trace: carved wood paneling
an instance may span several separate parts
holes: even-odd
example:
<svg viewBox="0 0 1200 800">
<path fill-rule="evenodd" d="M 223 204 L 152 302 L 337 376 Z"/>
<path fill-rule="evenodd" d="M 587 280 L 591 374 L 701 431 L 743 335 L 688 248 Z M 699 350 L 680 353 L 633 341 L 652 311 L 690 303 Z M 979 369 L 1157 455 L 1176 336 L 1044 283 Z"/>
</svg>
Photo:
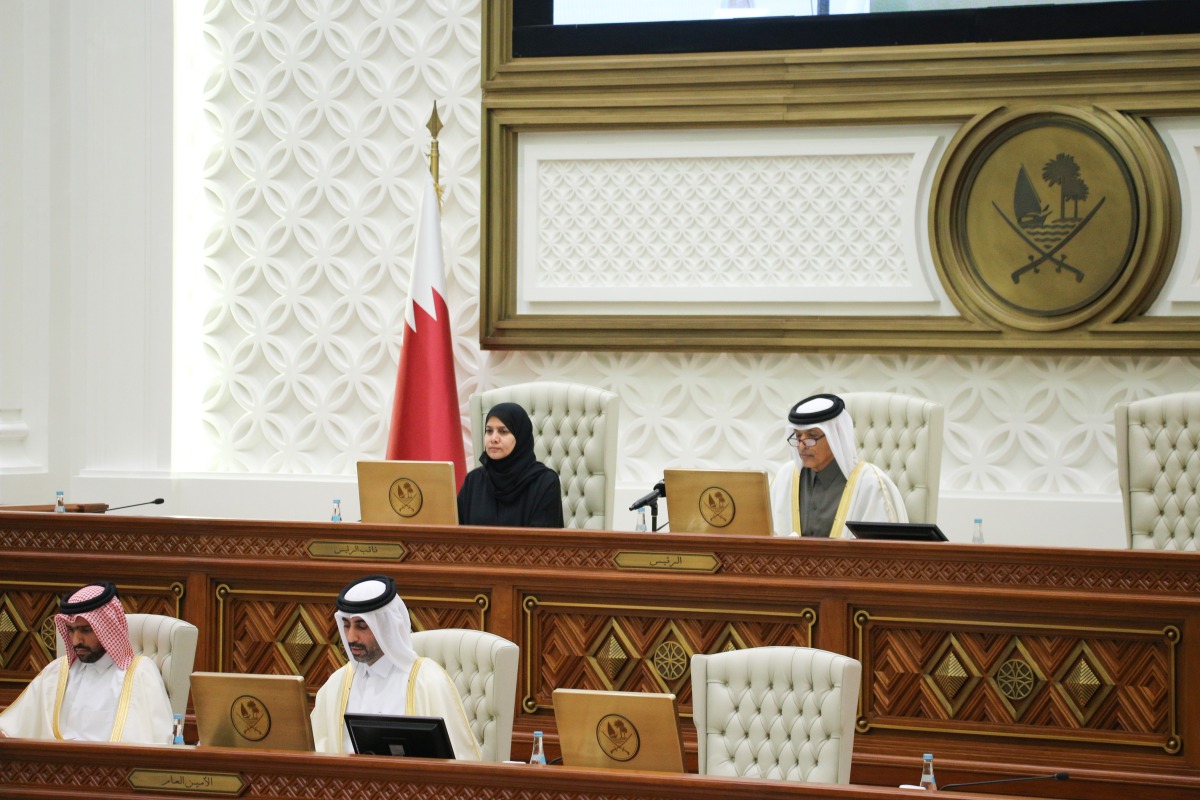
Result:
<svg viewBox="0 0 1200 800">
<path fill-rule="evenodd" d="M 1174 753 L 1182 747 L 1174 723 L 1178 707 L 1175 667 L 1179 629 L 1171 624 L 1155 628 L 1081 628 L 1065 624 L 1051 628 L 1035 622 L 996 624 L 939 618 L 894 618 L 859 611 L 854 618 L 859 633 L 855 656 L 864 663 L 860 731 L 881 727 L 955 731 L 1152 746 Z"/>
<path fill-rule="evenodd" d="M 552 751 L 557 742 L 550 695 L 558 686 L 674 691 L 690 713 L 690 654 L 759 645 L 806 644 L 851 655 L 861 653 L 872 696 L 862 705 L 866 729 L 855 738 L 855 762 L 880 784 L 897 785 L 913 778 L 908 759 L 928 744 L 946 765 L 981 764 L 1010 764 L 1015 775 L 1070 769 L 1072 792 L 1090 775 L 1091 786 L 1158 781 L 1164 800 L 1180 785 L 1200 790 L 1200 749 L 1186 745 L 1200 733 L 1200 697 L 1189 693 L 1185 677 L 1197 673 L 1197 651 L 1186 638 L 1200 623 L 1200 561 L 1184 553 L 785 540 L 743 537 L 461 528 L 454 531 L 367 525 L 37 514 L 0 511 L 0 529 L 24 533 L 0 553 L 0 606 L 25 626 L 60 592 L 77 585 L 80 565 L 117 582 L 136 610 L 164 610 L 170 579 L 185 584 L 181 615 L 201 628 L 195 669 L 304 674 L 312 692 L 344 658 L 331 614 L 337 590 L 354 577 L 381 571 L 397 579 L 418 628 L 479 627 L 520 644 L 521 660 L 515 753 L 535 727 L 546 730 Z M 403 560 L 312 558 L 304 548 L 313 540 L 403 544 Z M 26 631 L 21 644 L 10 631 L 6 652 L 25 647 L 9 682 L 0 684 L 0 707 L 39 669 Z M 90 546 L 128 535 L 148 549 L 55 551 L 65 532 Z M 714 555 L 715 573 L 662 568 L 696 552 Z M 180 554 L 178 541 L 221 543 L 218 554 Z M 858 643 L 857 611 L 878 627 L 865 648 Z M 651 547 L 654 559 L 618 564 L 614 556 Z"/>
<path fill-rule="evenodd" d="M 217 590 L 221 631 L 220 671 L 304 676 L 307 690 L 313 696 L 333 672 L 347 662 L 335 618 L 335 594 L 280 590 L 240 589 L 222 583 Z M 413 595 L 404 598 L 415 630 L 442 628 L 482 629 L 483 614 L 488 604 L 485 596 L 432 598 Z"/>
<path fill-rule="evenodd" d="M 557 767 L 536 769 L 520 765 L 409 760 L 401 766 L 396 759 L 369 757 L 336 758 L 300 753 L 238 751 L 222 748 L 159 748 L 0 741 L 0 797 L 27 798 L 34 795 L 47 800 L 76 800 L 81 797 L 193 798 L 219 796 L 203 791 L 205 774 L 237 775 L 243 783 L 242 800 L 277 800 L 301 798 L 337 798 L 341 800 L 376 800 L 381 797 L 420 800 L 724 800 L 731 797 L 754 797 L 763 800 L 794 800 L 799 797 L 815 800 L 879 800 L 905 796 L 901 790 L 890 791 L 876 787 L 804 785 L 766 780 L 746 780 L 690 775 L 576 769 Z M 154 771 L 176 779 L 166 791 L 130 791 L 128 779 L 135 772 Z"/>
<path fill-rule="evenodd" d="M 694 654 L 772 645 L 811 646 L 816 613 L 813 607 L 796 606 L 793 610 L 759 611 L 733 606 L 679 608 L 675 602 L 659 602 L 631 605 L 619 598 L 584 603 L 565 598 L 525 596 L 522 604 L 526 614 L 526 644 L 522 654 L 526 686 L 525 709 L 528 713 L 553 706 L 552 693 L 557 688 L 676 693 L 681 712 L 690 714 L 691 700 L 690 658 Z"/>
</svg>

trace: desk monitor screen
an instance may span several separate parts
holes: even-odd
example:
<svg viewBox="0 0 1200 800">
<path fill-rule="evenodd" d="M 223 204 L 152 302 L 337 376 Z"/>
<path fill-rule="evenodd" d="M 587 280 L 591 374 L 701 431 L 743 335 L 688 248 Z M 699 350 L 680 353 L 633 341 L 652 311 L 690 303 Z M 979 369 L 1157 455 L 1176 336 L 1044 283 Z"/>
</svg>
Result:
<svg viewBox="0 0 1200 800">
<path fill-rule="evenodd" d="M 684 769 L 682 738 L 675 695 L 669 694 L 562 689 L 554 689 L 553 705 L 564 766 L 683 773 Z"/>
<path fill-rule="evenodd" d="M 767 475 L 765 471 L 735 471 L 688 469 L 669 469 L 664 471 L 664 478 L 670 530 L 677 533 L 712 533 L 732 535 L 769 536 L 773 533 Z"/>
<path fill-rule="evenodd" d="M 905 523 L 846 521 L 846 525 L 856 538 L 861 539 L 893 541 L 914 541 L 947 542 L 947 537 L 935 523 Z"/>
<path fill-rule="evenodd" d="M 453 465 L 449 462 L 393 461 L 360 461 L 357 465 L 361 517 L 363 522 L 413 525 L 457 525 L 457 492 Z"/>
<path fill-rule="evenodd" d="M 355 752 L 361 754 L 447 759 L 454 759 L 454 754 L 444 719 L 440 717 L 376 715 L 347 713 L 344 717 Z"/>
<path fill-rule="evenodd" d="M 191 676 L 191 691 L 200 743 L 206 746 L 215 746 L 312 752 L 314 744 L 304 680 L 301 676 L 264 675 L 229 673 L 193 672 Z"/>
</svg>

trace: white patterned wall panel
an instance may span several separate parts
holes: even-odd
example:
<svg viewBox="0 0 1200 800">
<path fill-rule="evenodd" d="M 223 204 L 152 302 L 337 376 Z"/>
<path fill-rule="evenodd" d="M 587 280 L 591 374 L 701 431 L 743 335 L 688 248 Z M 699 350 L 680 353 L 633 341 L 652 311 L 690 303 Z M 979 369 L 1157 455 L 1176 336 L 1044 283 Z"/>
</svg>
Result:
<svg viewBox="0 0 1200 800">
<path fill-rule="evenodd" d="M 893 314 L 955 314 L 931 270 L 924 213 L 934 164 L 954 130 L 952 126 L 878 127 L 813 131 L 798 129 L 530 133 L 520 137 L 518 148 L 518 309 L 524 313 L 586 313 L 747 314 L 814 313 Z"/>
<path fill-rule="evenodd" d="M 1181 235 L 1173 273 L 1160 295 L 1148 312 L 1150 316 L 1200 315 L 1200 205 L 1196 191 L 1200 186 L 1200 117 L 1157 119 L 1154 127 L 1163 140 L 1171 157 L 1182 187 L 1181 198 Z"/>
<path fill-rule="evenodd" d="M 216 215 L 207 236 L 204 270 L 212 289 L 200 329 L 182 333 L 202 341 L 207 355 L 197 365 L 204 421 L 190 451 L 212 472 L 352 474 L 354 460 L 382 456 L 407 284 L 426 120 L 434 97 L 443 101 L 443 179 L 448 189 L 443 225 L 461 399 L 479 389 L 535 379 L 575 380 L 620 392 L 623 401 L 619 482 L 626 487 L 646 488 L 669 465 L 769 468 L 785 458 L 781 419 L 794 399 L 815 391 L 895 390 L 930 397 L 948 408 L 943 492 L 973 494 L 1020 492 L 1067 500 L 1080 494 L 1117 495 L 1111 409 L 1119 401 L 1194 388 L 1200 380 L 1200 358 L 688 354 L 636 353 L 486 352 L 479 349 L 479 2 L 367 0 L 326 4 L 212 0 L 199 35 L 216 44 L 219 67 L 207 80 L 207 102 L 221 142 L 205 161 L 180 166 L 203 172 Z M 895 216 L 910 214 L 913 226 L 925 226 L 923 211 L 887 202 L 869 228 L 873 242 L 839 239 L 831 222 L 818 225 L 824 274 L 809 283 L 813 292 L 850 280 L 888 287 L 904 273 L 889 264 L 898 249 Z M 814 162 L 799 154 L 777 156 L 798 170 L 811 165 L 812 196 L 855 184 L 855 163 L 886 175 L 904 166 L 895 149 L 857 161 L 852 153 Z M 555 290 L 593 289 L 592 282 L 632 283 L 632 273 L 597 271 L 607 242 L 601 237 L 578 257 L 592 260 L 586 272 L 557 276 Z M 869 277 L 838 275 L 839 264 L 863 264 L 864 249 L 879 267 Z M 744 246 L 770 251 L 777 233 L 805 227 L 775 220 L 771 236 Z M 570 230 L 574 220 L 545 220 L 551 237 Z M 704 216 L 676 216 L 699 238 Z M 717 165 L 730 179 L 746 165 L 736 160 Z M 755 279 L 769 288 L 779 277 L 766 271 Z M 921 271 L 929 272 L 928 253 L 918 253 Z M 788 247 L 809 247 L 810 240 L 796 237 Z M 744 226 L 729 225 L 726 235 L 738 237 Z M 627 170 L 630 164 L 606 162 L 604 168 Z M 706 280 L 726 280 L 714 268 Z"/>
</svg>

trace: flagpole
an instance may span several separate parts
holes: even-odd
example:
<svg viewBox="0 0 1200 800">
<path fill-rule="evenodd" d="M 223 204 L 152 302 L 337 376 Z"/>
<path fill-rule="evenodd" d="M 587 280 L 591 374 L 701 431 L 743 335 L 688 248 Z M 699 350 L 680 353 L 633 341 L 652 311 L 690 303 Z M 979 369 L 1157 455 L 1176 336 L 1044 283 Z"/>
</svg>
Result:
<svg viewBox="0 0 1200 800">
<path fill-rule="evenodd" d="M 467 473 L 459 396 L 454 365 L 453 335 L 446 295 L 446 275 L 440 227 L 441 188 L 438 184 L 438 133 L 442 127 L 435 104 L 428 128 L 433 138 L 430 154 L 429 173 L 420 179 L 420 199 L 411 274 L 386 454 L 388 461 L 449 461 L 454 465 L 457 487 L 461 485 Z"/>
<path fill-rule="evenodd" d="M 439 151 L 438 134 L 443 126 L 438 115 L 436 101 L 434 101 L 432 113 L 427 126 L 432 138 L 429 156 L 429 166 L 438 200 L 439 210 L 441 210 L 443 203 L 443 188 L 439 181 Z"/>
</svg>

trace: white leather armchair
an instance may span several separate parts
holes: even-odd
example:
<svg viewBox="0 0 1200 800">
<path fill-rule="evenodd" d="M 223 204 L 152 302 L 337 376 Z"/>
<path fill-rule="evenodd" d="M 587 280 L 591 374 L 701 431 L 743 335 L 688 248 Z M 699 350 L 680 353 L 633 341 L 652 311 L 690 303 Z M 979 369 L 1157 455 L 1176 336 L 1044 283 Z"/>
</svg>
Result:
<svg viewBox="0 0 1200 800">
<path fill-rule="evenodd" d="M 816 649 L 796 647 L 763 647 L 692 656 L 693 719 L 698 734 L 699 774 L 821 783 L 849 783 L 853 741 L 862 665 L 852 658 Z"/>
<path fill-rule="evenodd" d="M 412 633 L 413 646 L 418 655 L 432 659 L 444 668 L 457 688 L 473 732 L 480 745 L 483 761 L 501 762 L 509 759 L 516 702 L 519 647 L 515 644 L 494 634 L 466 629 L 438 629 Z"/>
<path fill-rule="evenodd" d="M 1116 405 L 1115 414 L 1118 476 L 1122 498 L 1128 546 L 1132 549 L 1152 549 L 1196 552 L 1200 547 L 1200 494 L 1196 491 L 1200 480 L 1200 392 L 1173 394 Z"/>
<path fill-rule="evenodd" d="M 562 492 L 565 528 L 609 529 L 613 527 L 616 480 L 617 429 L 620 400 L 615 393 L 582 384 L 555 382 L 535 382 L 498 388 L 470 395 L 469 403 L 473 448 L 476 459 L 483 450 L 484 415 L 495 405 L 502 402 L 516 402 L 526 410 L 533 424 L 535 441 L 534 448 L 537 458 L 559 474 Z"/>
<path fill-rule="evenodd" d="M 875 392 L 841 394 L 854 424 L 856 443 L 860 457 L 883 469 L 895 483 L 904 499 L 909 521 L 936 523 L 943 444 L 944 408 L 940 404 L 924 399 L 900 394 Z"/>
<path fill-rule="evenodd" d="M 186 714 L 190 683 L 190 679 L 193 669 L 198 637 L 197 627 L 185 621 L 162 615 L 133 613 L 126 616 L 132 648 L 135 654 L 152 659 L 160 671 L 174 713 Z M 66 653 L 65 643 L 56 635 L 56 652 L 60 657 Z"/>
</svg>

